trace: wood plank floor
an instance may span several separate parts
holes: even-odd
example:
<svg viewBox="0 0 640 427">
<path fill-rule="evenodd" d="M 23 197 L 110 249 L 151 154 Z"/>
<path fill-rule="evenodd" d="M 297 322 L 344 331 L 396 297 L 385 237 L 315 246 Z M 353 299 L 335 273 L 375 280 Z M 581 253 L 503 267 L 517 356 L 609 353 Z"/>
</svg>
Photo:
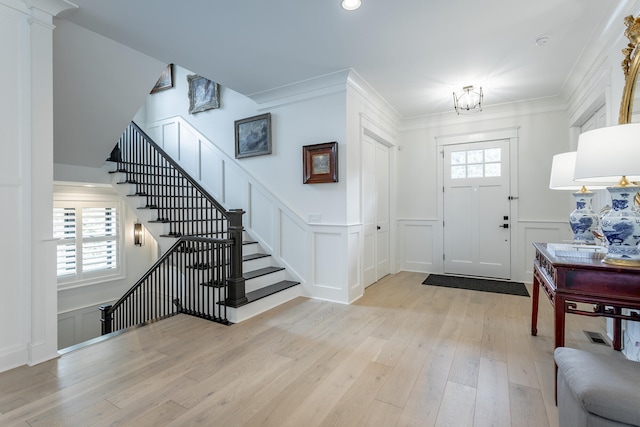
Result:
<svg viewBox="0 0 640 427">
<path fill-rule="evenodd" d="M 558 426 L 557 413 L 553 396 L 554 379 L 552 309 L 542 295 L 538 337 L 529 336 L 531 298 L 420 285 L 426 274 L 404 272 L 386 277 L 366 290 L 365 296 L 351 306 L 300 298 L 248 321 L 228 327 L 184 315 L 176 316 L 65 354 L 59 358 L 33 367 L 22 367 L 0 374 L 0 426 L 302 426 Z M 604 320 L 570 315 L 567 324 L 567 345 L 623 358 L 609 347 L 590 343 L 583 330 L 604 333 Z"/>
</svg>

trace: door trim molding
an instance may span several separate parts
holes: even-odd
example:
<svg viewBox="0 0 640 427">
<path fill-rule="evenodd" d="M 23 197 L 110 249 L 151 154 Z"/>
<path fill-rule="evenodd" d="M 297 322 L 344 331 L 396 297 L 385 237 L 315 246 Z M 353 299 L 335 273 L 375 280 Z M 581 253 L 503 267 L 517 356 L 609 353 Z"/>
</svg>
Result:
<svg viewBox="0 0 640 427">
<path fill-rule="evenodd" d="M 436 142 L 435 146 L 437 162 L 437 188 L 444 189 L 444 171 L 443 146 L 500 140 L 509 140 L 510 160 L 510 174 L 509 181 L 511 196 L 516 198 L 511 201 L 511 225 L 519 222 L 518 179 L 518 135 L 519 127 L 506 128 L 437 136 L 435 138 Z M 510 271 L 511 280 L 516 277 L 521 269 L 519 263 L 519 255 L 520 236 L 516 228 L 512 226 L 510 256 L 511 260 Z M 444 230 L 442 224 L 444 220 L 444 201 L 443 190 L 438 190 L 437 208 L 440 231 L 438 234 L 441 240 L 439 246 L 441 259 L 444 253 Z M 442 268 L 444 269 L 444 262 Z"/>
</svg>

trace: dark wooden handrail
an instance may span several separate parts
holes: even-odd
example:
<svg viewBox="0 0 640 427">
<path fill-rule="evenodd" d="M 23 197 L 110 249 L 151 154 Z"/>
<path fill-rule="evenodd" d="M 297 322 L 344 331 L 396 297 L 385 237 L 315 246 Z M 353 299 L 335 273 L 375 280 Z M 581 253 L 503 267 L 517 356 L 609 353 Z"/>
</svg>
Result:
<svg viewBox="0 0 640 427">
<path fill-rule="evenodd" d="M 195 180 L 170 156 L 154 141 L 134 122 L 132 121 L 129 126 L 142 136 L 144 140 L 156 149 L 160 155 L 170 163 L 172 167 L 178 171 L 181 175 L 185 177 L 190 184 L 206 197 L 209 202 L 222 212 L 226 213 L 230 212 L 217 201 Z"/>
</svg>

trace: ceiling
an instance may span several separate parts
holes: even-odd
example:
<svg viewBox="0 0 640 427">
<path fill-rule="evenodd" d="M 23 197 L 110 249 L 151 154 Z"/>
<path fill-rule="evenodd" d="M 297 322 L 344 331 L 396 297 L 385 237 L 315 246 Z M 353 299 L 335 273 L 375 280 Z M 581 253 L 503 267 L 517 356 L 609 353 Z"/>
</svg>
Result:
<svg viewBox="0 0 640 427">
<path fill-rule="evenodd" d="M 602 42 L 603 36 L 613 25 L 623 32 L 622 17 L 632 5 L 632 0 L 547 0 L 525 1 L 503 0 L 400 0 L 362 0 L 361 9 L 347 12 L 340 7 L 340 0 L 188 0 L 179 2 L 166 0 L 72 0 L 80 8 L 64 13 L 61 17 L 166 63 L 175 63 L 247 96 L 279 87 L 351 68 L 363 78 L 404 118 L 453 111 L 452 93 L 467 85 L 483 86 L 485 106 L 556 96 L 566 99 L 573 90 L 571 77 L 579 63 Z M 547 44 L 537 45 L 535 39 L 548 36 Z"/>
</svg>

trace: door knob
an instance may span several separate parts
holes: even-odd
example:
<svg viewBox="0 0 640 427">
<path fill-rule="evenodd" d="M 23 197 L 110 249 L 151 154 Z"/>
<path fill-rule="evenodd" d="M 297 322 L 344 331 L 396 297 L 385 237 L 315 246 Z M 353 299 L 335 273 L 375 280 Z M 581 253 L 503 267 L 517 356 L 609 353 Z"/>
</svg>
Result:
<svg viewBox="0 0 640 427">
<path fill-rule="evenodd" d="M 507 223 L 504 224 L 499 226 L 499 228 L 503 228 L 507 229 L 509 228 L 509 224 L 505 224 Z"/>
<path fill-rule="evenodd" d="M 382 228 L 379 226 L 377 226 L 377 230 L 380 230 Z"/>
</svg>

